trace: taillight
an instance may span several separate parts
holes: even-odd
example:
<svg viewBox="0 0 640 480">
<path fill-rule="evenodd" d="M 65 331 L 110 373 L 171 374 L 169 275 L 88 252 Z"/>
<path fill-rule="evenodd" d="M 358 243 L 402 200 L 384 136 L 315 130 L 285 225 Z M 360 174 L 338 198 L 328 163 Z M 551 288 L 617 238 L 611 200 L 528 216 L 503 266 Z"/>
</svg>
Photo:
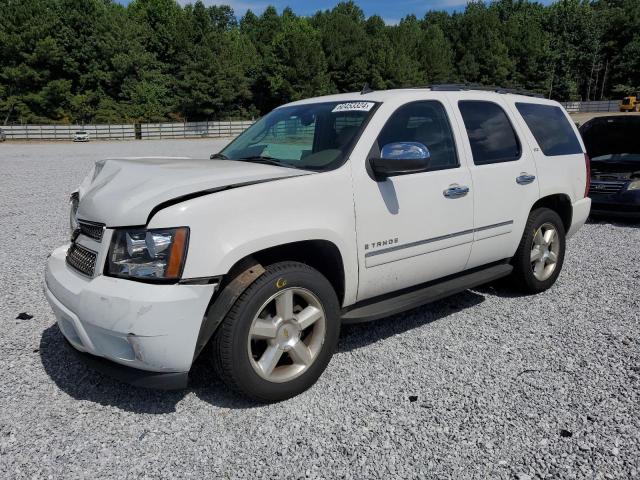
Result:
<svg viewBox="0 0 640 480">
<path fill-rule="evenodd" d="M 584 156 L 585 160 L 586 174 L 586 182 L 584 195 L 585 199 L 588 195 L 590 187 L 590 175 L 591 177 L 590 168 L 590 159 L 587 153 L 585 153 Z"/>
</svg>

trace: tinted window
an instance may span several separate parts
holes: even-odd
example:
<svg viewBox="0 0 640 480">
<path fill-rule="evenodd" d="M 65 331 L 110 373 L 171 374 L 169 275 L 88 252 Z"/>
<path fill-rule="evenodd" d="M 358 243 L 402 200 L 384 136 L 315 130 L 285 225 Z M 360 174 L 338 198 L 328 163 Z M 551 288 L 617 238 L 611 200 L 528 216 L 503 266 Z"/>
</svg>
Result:
<svg viewBox="0 0 640 480">
<path fill-rule="evenodd" d="M 516 107 L 524 119 L 527 125 L 531 131 L 544 155 L 549 156 L 577 154 L 582 153 L 582 148 L 569 122 L 560 107 L 546 105 L 523 103 L 516 103 Z"/>
<path fill-rule="evenodd" d="M 520 143 L 510 122 L 503 109 L 495 103 L 483 101 L 460 101 L 459 106 L 470 142 L 474 163 L 480 165 L 518 160 L 521 155 Z"/>
<path fill-rule="evenodd" d="M 392 115 L 385 125 L 378 138 L 378 147 L 382 148 L 386 144 L 397 142 L 418 142 L 426 145 L 431 154 L 431 169 L 436 170 L 440 169 L 458 167 L 458 162 L 453 135 L 444 107 L 439 102 L 433 101 L 411 103 L 398 108 Z"/>
</svg>

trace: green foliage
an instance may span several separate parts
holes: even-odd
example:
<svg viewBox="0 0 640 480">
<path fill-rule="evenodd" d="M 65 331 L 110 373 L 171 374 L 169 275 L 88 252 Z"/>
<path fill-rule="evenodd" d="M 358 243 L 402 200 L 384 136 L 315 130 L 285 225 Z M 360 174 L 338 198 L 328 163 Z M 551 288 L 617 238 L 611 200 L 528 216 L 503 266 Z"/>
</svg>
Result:
<svg viewBox="0 0 640 480">
<path fill-rule="evenodd" d="M 366 18 L 361 8 L 351 0 L 307 18 L 296 16 L 290 8 L 280 12 L 269 6 L 260 16 L 249 11 L 239 20 L 228 5 L 207 6 L 200 0 L 184 6 L 175 0 L 134 0 L 126 7 L 109 0 L 0 0 L 0 122 L 103 122 L 160 121 L 168 119 L 198 120 L 257 116 L 285 102 L 328 93 L 360 90 L 366 82 L 376 89 L 454 82 L 467 82 L 526 88 L 560 100 L 615 98 L 640 91 L 640 2 L 636 0 L 561 0 L 549 6 L 525 0 L 471 1 L 463 12 L 430 11 L 421 19 L 409 14 L 396 25 L 388 25 L 377 15 Z"/>
</svg>

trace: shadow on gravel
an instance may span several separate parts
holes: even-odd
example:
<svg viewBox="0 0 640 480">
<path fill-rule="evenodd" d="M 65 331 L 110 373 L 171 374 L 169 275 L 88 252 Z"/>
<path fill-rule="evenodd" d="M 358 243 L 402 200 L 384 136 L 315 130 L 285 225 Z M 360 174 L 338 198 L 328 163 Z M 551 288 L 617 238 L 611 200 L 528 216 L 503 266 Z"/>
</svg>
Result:
<svg viewBox="0 0 640 480">
<path fill-rule="evenodd" d="M 86 400 L 103 405 L 116 407 L 133 413 L 164 414 L 174 412 L 179 401 L 192 391 L 205 402 L 224 408 L 243 409 L 256 407 L 261 405 L 245 400 L 228 390 L 215 376 L 204 359 L 200 358 L 194 364 L 191 371 L 189 388 L 184 390 L 170 391 L 155 390 L 133 387 L 101 374 L 84 365 L 70 350 L 57 325 L 57 323 L 43 331 L 39 351 L 44 370 L 60 389 L 75 399 Z"/>
<path fill-rule="evenodd" d="M 344 325 L 341 330 L 341 334 L 337 352 L 346 352 L 372 344 L 384 339 L 433 322 L 465 309 L 473 307 L 484 301 L 484 296 L 468 290 L 458 294 L 444 299 L 403 313 L 367 323 L 348 325 Z"/>
</svg>

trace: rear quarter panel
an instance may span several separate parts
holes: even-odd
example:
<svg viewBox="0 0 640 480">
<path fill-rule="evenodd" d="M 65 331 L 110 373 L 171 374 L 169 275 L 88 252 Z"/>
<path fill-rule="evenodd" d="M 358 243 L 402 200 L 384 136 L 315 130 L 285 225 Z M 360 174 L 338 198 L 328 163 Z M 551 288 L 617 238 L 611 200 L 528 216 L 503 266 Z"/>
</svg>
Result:
<svg viewBox="0 0 640 480">
<path fill-rule="evenodd" d="M 536 140 L 515 105 L 515 102 L 542 104 L 561 108 L 580 144 L 583 152 L 585 148 L 578 130 L 573 120 L 559 103 L 548 100 L 526 97 L 522 98 L 508 99 L 509 108 L 512 112 L 512 116 L 518 123 L 525 135 L 525 139 L 534 152 L 534 158 L 536 163 L 538 180 L 541 198 L 556 194 L 566 194 L 573 203 L 584 198 L 585 186 L 587 180 L 584 153 L 578 154 L 552 156 L 548 157 L 543 154 Z"/>
</svg>

